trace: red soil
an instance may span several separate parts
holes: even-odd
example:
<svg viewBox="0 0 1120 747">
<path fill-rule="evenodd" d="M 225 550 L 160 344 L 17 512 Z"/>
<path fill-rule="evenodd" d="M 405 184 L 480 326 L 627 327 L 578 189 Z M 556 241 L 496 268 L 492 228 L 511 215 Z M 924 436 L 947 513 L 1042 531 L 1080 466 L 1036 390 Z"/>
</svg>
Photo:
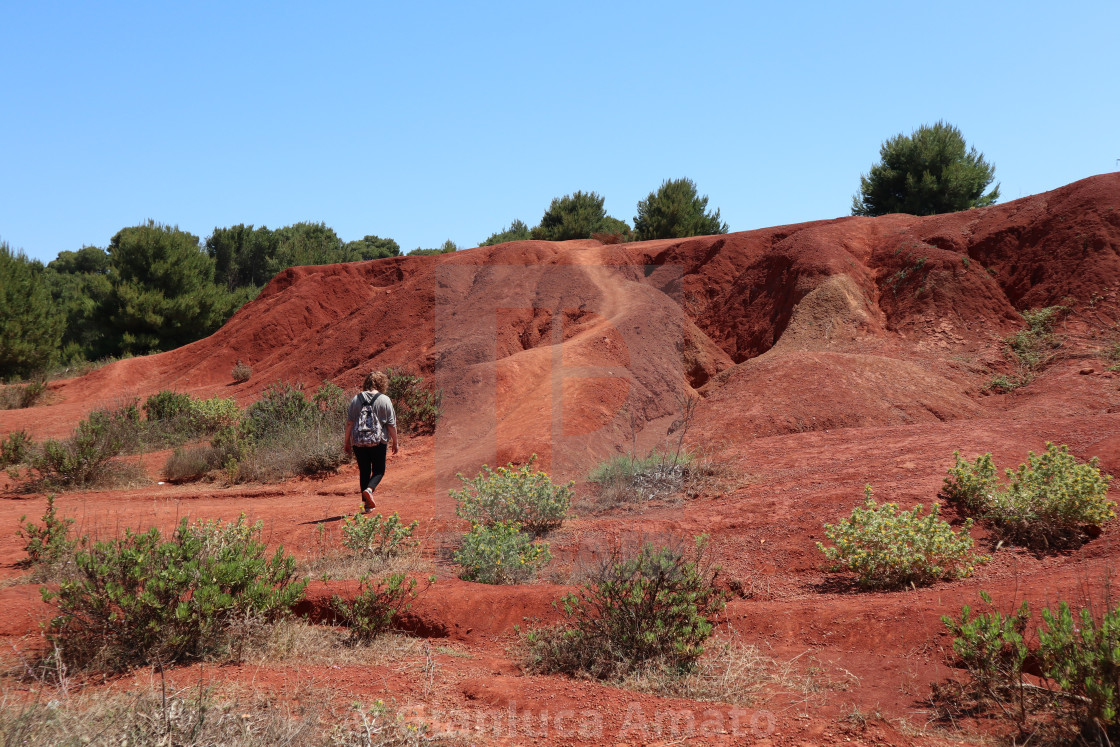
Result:
<svg viewBox="0 0 1120 747">
<path fill-rule="evenodd" d="M 672 442 L 678 394 L 700 394 L 702 401 L 685 443 L 714 455 L 727 474 L 711 489 L 687 502 L 658 504 L 625 514 L 579 515 L 551 538 L 558 580 L 612 540 L 708 532 L 730 588 L 737 590 L 722 629 L 782 660 L 813 661 L 833 678 L 833 687 L 809 695 L 779 691 L 748 709 L 738 732 L 731 707 L 650 696 L 588 682 L 521 674 L 510 648 L 514 625 L 557 617 L 550 603 L 569 586 L 490 587 L 456 580 L 454 565 L 437 557 L 440 579 L 402 624 L 473 656 L 435 655 L 441 676 L 425 687 L 419 661 L 407 667 L 221 667 L 209 675 L 284 692 L 292 681 L 329 683 L 339 694 L 365 701 L 389 698 L 435 723 L 449 715 L 553 717 L 545 743 L 639 742 L 661 738 L 637 722 L 661 711 L 687 709 L 713 729 L 695 743 L 816 744 L 849 741 L 884 744 L 941 744 L 957 739 L 951 730 L 927 729 L 929 684 L 949 676 L 948 639 L 939 618 L 989 590 L 999 605 L 1077 600 L 1097 592 L 1119 556 L 1114 525 L 1076 552 L 1041 555 L 1003 548 L 970 579 L 906 592 L 855 594 L 830 581 L 815 547 L 823 528 L 861 502 L 864 484 L 903 507 L 933 503 L 955 448 L 968 456 L 991 450 L 998 465 L 1015 465 L 1049 441 L 1065 443 L 1081 459 L 1099 455 L 1104 470 L 1120 470 L 1120 389 L 1102 353 L 1116 339 L 1120 305 L 1120 174 L 1109 174 L 995 207 L 933 217 L 846 218 L 711 237 L 614 245 L 594 241 L 518 242 L 443 255 L 286 270 L 216 334 L 178 350 L 114 363 L 80 378 L 52 383 L 47 406 L 0 413 L 0 434 L 25 427 L 37 438 L 65 436 L 92 407 L 165 389 L 251 401 L 272 381 L 333 381 L 352 391 L 367 370 L 391 367 L 420 371 L 444 390 L 445 415 L 434 437 L 406 441 L 379 493 L 380 506 L 420 520 L 432 554 L 461 530 L 446 492 L 458 470 L 473 475 L 482 463 L 524 462 L 533 453 L 560 478 L 582 480 L 591 466 L 610 454 Z M 67 494 L 58 504 L 87 531 L 114 532 L 125 526 L 172 526 L 180 516 L 263 519 L 272 541 L 306 557 L 319 542 L 315 521 L 356 508 L 353 474 L 251 487 L 159 485 L 161 454 L 142 459 L 154 483 L 130 490 Z M 1017 311 L 1056 304 L 1072 307 L 1057 331 L 1066 339 L 1059 359 L 1026 387 L 1004 396 L 984 392 L 994 374 L 1011 372 L 1002 340 L 1024 325 Z M 9 480 L 0 499 L 0 561 L 8 578 L 20 575 L 21 541 L 13 534 L 20 514 L 41 515 L 45 496 L 26 494 Z M 11 640 L 30 633 L 49 611 L 33 587 L 19 584 L 0 590 L 6 612 L 0 632 Z M 558 727 L 554 718 L 597 708 L 600 731 Z M 306 607 L 323 614 L 325 599 L 353 585 L 313 586 Z M 520 726 L 479 738 L 509 744 L 530 741 Z M 239 358 L 254 368 L 248 383 L 231 384 L 230 369 Z M 883 715 L 860 731 L 842 717 L 856 711 Z"/>
</svg>

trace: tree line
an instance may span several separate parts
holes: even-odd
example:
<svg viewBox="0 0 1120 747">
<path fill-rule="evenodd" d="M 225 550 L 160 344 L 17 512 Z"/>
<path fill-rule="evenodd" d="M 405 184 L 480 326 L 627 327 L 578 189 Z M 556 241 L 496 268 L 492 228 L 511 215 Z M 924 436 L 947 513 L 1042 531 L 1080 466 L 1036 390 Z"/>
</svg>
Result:
<svg viewBox="0 0 1120 747">
<path fill-rule="evenodd" d="M 120 230 L 105 248 L 90 246 L 62 253 L 46 266 L 0 241 L 0 380 L 34 375 L 50 366 L 168 350 L 211 334 L 278 272 L 292 266 L 360 261 L 401 255 L 397 241 L 372 235 L 346 243 L 324 223 L 302 222 L 274 230 L 245 224 L 215 230 L 205 241 L 178 228 L 150 222 Z M 860 190 L 852 199 L 852 216 L 876 216 L 894 212 L 928 215 L 991 205 L 999 198 L 999 185 L 985 193 L 994 178 L 994 169 L 974 147 L 969 149 L 959 129 L 943 121 L 883 141 L 879 161 L 860 180 Z M 553 199 L 535 227 L 517 219 L 479 243 L 483 246 L 528 239 L 556 241 L 592 238 L 608 243 L 728 233 L 729 228 L 689 178 L 667 180 L 638 203 L 632 224 L 607 214 L 601 194 L 579 191 Z M 454 252 L 460 247 L 449 239 L 439 248 L 411 250 L 410 256 Z"/>
</svg>

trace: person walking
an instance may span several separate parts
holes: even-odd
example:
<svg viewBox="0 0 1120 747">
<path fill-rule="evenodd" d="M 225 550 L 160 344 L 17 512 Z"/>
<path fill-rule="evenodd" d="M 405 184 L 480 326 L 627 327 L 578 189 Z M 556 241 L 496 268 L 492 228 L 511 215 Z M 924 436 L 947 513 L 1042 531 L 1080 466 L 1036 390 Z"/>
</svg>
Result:
<svg viewBox="0 0 1120 747">
<path fill-rule="evenodd" d="M 398 444 L 395 413 L 392 402 L 384 392 L 388 387 L 388 376 L 382 372 L 371 372 L 366 377 L 359 393 L 355 395 L 348 406 L 344 448 L 348 452 L 352 452 L 358 464 L 363 513 L 367 513 L 376 507 L 373 495 L 386 470 L 387 447 L 391 443 L 393 455 L 398 454 Z"/>
</svg>

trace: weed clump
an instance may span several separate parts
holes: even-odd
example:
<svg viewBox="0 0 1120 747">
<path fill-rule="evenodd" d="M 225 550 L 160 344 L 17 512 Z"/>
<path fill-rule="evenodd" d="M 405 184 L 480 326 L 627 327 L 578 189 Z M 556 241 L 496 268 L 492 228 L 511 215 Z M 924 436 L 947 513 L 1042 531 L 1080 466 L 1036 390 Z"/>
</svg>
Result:
<svg viewBox="0 0 1120 747">
<path fill-rule="evenodd" d="M 494 470 L 483 464 L 482 471 L 471 481 L 457 474 L 463 484 L 464 490 L 451 490 L 450 494 L 457 502 L 456 515 L 474 524 L 491 525 L 503 522 L 519 523 L 526 530 L 538 535 L 560 526 L 568 513 L 575 482 L 557 486 L 547 473 L 532 468 L 536 457 L 533 453 L 528 463 L 517 469 L 512 463 Z"/>
<path fill-rule="evenodd" d="M 454 558 L 464 569 L 460 576 L 464 580 L 492 584 L 524 583 L 552 559 L 548 543 L 533 541 L 531 537 L 521 531 L 521 525 L 515 522 L 498 522 L 492 525 L 476 524 L 464 538 L 462 545 L 456 552 Z"/>
<path fill-rule="evenodd" d="M 411 607 L 411 602 L 435 583 L 435 575 L 427 577 L 427 584 L 420 592 L 416 592 L 417 580 L 402 573 L 394 573 L 373 584 L 368 577 L 361 579 L 358 596 L 351 601 L 336 596 L 332 598 L 332 607 L 339 618 L 348 628 L 350 643 L 365 644 L 391 629 L 393 618 Z"/>
<path fill-rule="evenodd" d="M 1065 739 L 1080 739 L 1089 743 L 1110 744 L 1120 736 L 1120 606 L 1095 615 L 1090 607 L 1074 612 L 1066 601 L 1060 601 L 1055 609 L 1041 609 L 1042 625 L 1031 631 L 1032 614 L 1025 600 L 1015 613 L 1007 615 L 995 610 L 972 617 L 970 606 L 964 606 L 959 620 L 945 615 L 941 619 L 954 638 L 952 650 L 971 678 L 965 694 L 997 705 L 1001 714 L 1015 722 L 1022 734 L 1033 729 L 1031 721 L 1044 711 L 1051 711 L 1068 732 Z M 1041 687 L 1024 678 L 1028 662 L 1034 659 L 1033 673 L 1043 681 Z M 1038 650 L 1031 650 L 1027 642 L 1037 632 Z M 983 602 L 991 608 L 992 598 L 981 591 Z"/>
<path fill-rule="evenodd" d="M 618 678 L 654 663 L 673 672 L 687 672 L 704 652 L 704 644 L 713 630 L 713 621 L 724 608 L 726 596 L 713 585 L 719 569 L 706 559 L 706 537 L 700 536 L 691 552 L 677 547 L 655 547 L 647 542 L 635 555 L 624 555 L 620 549 L 613 550 L 597 569 L 590 582 L 558 602 L 566 621 L 559 626 L 530 630 L 525 637 L 528 653 L 527 665 L 531 670 L 585 675 L 597 678 Z"/>
<path fill-rule="evenodd" d="M 1045 452 L 1038 455 L 1029 451 L 1027 461 L 1016 468 L 1005 470 L 1007 486 L 1000 485 L 990 453 L 981 455 L 971 462 L 961 458 L 959 451 L 954 452 L 955 463 L 944 480 L 943 494 L 969 512 L 995 526 L 1008 540 L 1031 546 L 1046 547 L 1080 541 L 1087 531 L 1094 531 L 1115 516 L 1115 503 L 1106 498 L 1111 476 L 1101 474 L 1098 459 L 1094 457 L 1087 463 L 1079 463 L 1068 451 L 1068 447 L 1047 442 Z"/>
<path fill-rule="evenodd" d="M 1015 367 L 1015 372 L 1010 375 L 998 375 L 989 383 L 987 388 L 999 392 L 1008 392 L 1030 383 L 1038 372 L 1054 360 L 1057 351 L 1064 344 L 1062 338 L 1053 333 L 1053 328 L 1070 309 L 1065 306 L 1051 306 L 1049 307 L 1025 310 L 1021 314 L 1027 326 L 1004 341 L 1007 347 L 1008 356 Z"/>
<path fill-rule="evenodd" d="M 360 514 L 352 518 L 346 518 L 343 523 L 342 540 L 344 547 L 362 557 L 385 559 L 402 555 L 416 548 L 420 542 L 412 537 L 419 524 L 419 520 L 407 525 L 400 521 L 399 513 L 395 512 L 385 519 L 380 513 L 371 516 Z"/>
<path fill-rule="evenodd" d="M 921 516 L 923 508 L 920 504 L 910 511 L 899 511 L 897 504 L 889 503 L 879 505 L 873 500 L 871 485 L 865 487 L 865 504 L 837 523 L 824 525 L 825 535 L 835 546 L 828 547 L 818 541 L 817 547 L 832 563 L 830 571 L 855 573 L 858 585 L 867 588 L 899 588 L 909 584 L 928 584 L 942 578 L 957 578 L 970 576 L 975 564 L 986 562 L 988 558 L 972 553 L 973 541 L 969 533 L 973 521 L 968 520 L 960 532 L 954 532 L 948 523 L 939 518 L 939 505 L 935 503 L 927 516 Z"/>
<path fill-rule="evenodd" d="M 388 389 L 385 393 L 393 403 L 399 429 L 408 434 L 429 434 L 433 433 L 442 415 L 442 390 L 425 386 L 422 376 L 392 369 L 388 369 L 386 373 L 389 379 Z"/>
</svg>

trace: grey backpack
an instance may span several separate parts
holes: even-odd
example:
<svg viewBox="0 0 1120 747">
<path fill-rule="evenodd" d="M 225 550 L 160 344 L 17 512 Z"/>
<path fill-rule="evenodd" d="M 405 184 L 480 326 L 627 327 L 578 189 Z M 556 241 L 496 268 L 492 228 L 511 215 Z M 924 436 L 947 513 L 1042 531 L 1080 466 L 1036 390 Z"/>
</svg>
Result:
<svg viewBox="0 0 1120 747">
<path fill-rule="evenodd" d="M 352 443 L 357 446 L 373 446 L 387 441 L 384 429 L 373 405 L 382 394 L 378 392 L 372 399 L 366 400 L 363 392 L 363 403 L 352 433 Z"/>
</svg>

